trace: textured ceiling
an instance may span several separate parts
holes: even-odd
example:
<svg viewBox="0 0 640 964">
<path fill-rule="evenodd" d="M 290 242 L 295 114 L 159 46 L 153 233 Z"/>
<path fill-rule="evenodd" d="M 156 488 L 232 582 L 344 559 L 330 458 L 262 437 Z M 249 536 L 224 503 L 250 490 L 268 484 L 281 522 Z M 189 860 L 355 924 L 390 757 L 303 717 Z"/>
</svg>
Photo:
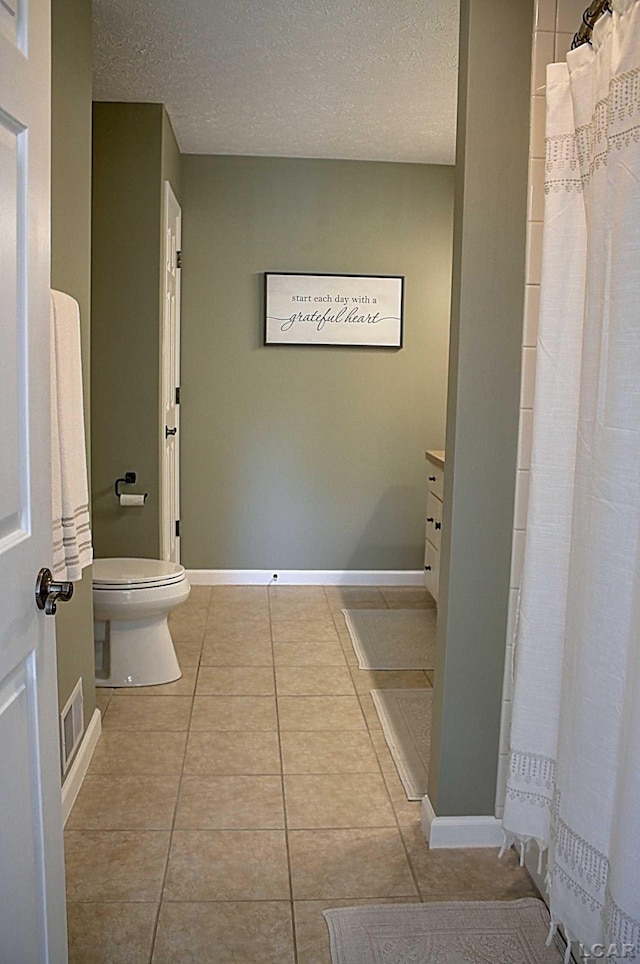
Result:
<svg viewBox="0 0 640 964">
<path fill-rule="evenodd" d="M 182 152 L 340 158 L 452 164 L 454 157 L 457 68 L 458 0 L 94 0 L 94 96 L 96 100 L 158 102 L 166 104 Z"/>
</svg>

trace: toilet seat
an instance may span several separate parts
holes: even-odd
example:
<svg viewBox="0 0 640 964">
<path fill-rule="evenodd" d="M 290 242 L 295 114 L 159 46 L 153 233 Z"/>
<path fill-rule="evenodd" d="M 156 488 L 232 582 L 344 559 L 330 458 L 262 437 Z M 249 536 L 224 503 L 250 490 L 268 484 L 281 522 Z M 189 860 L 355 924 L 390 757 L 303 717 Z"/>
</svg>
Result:
<svg viewBox="0 0 640 964">
<path fill-rule="evenodd" d="M 110 558 L 93 560 L 93 588 L 100 590 L 143 590 L 171 586 L 181 582 L 187 577 L 183 565 L 170 562 L 144 558 Z"/>
</svg>

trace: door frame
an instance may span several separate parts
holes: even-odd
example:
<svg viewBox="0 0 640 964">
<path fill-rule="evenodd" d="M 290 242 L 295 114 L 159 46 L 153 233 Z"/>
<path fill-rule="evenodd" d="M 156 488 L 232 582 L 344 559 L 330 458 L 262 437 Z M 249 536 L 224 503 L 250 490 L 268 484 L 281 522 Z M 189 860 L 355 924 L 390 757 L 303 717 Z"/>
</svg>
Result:
<svg viewBox="0 0 640 964">
<path fill-rule="evenodd" d="M 180 536 L 175 527 L 180 517 L 180 403 L 175 402 L 175 425 L 178 430 L 174 442 L 176 501 L 176 519 L 172 517 L 169 490 L 170 481 L 165 470 L 165 398 L 168 391 L 179 391 L 180 372 L 181 318 L 181 280 L 180 259 L 182 216 L 181 206 L 172 188 L 170 181 L 166 179 L 163 184 L 162 201 L 161 289 L 159 356 L 159 541 L 160 559 L 180 562 Z M 174 346 L 167 344 L 166 339 L 167 327 L 166 323 L 168 283 L 167 265 L 173 263 L 176 269 L 175 317 Z M 173 346 L 176 362 L 176 384 L 168 384 L 163 360 Z M 175 213 L 177 223 L 175 251 L 168 250 L 170 212 Z M 175 551 L 172 555 L 172 544 L 175 538 Z"/>
</svg>

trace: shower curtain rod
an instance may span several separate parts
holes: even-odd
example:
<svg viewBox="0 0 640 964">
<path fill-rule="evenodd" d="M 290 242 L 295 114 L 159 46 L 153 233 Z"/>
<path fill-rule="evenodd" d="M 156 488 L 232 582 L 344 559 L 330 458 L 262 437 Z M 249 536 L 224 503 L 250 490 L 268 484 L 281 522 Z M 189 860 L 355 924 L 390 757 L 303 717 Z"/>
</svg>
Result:
<svg viewBox="0 0 640 964">
<path fill-rule="evenodd" d="M 591 42 L 591 37 L 594 26 L 598 19 L 605 13 L 611 13 L 612 11 L 610 0 L 594 0 L 584 12 L 582 18 L 583 22 L 579 30 L 575 35 L 570 49 L 574 49 L 582 44 Z"/>
</svg>

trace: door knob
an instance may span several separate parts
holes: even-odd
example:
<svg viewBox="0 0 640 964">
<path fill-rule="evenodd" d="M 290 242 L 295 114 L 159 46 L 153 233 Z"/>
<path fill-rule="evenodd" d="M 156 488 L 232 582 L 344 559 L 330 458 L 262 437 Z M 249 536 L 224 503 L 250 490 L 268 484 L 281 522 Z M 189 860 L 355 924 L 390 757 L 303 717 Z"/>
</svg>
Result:
<svg viewBox="0 0 640 964">
<path fill-rule="evenodd" d="M 57 602 L 65 602 L 71 599 L 74 589 L 73 583 L 69 581 L 58 582 L 53 580 L 51 571 L 47 568 L 42 568 L 38 574 L 36 583 L 35 596 L 38 609 L 43 610 L 46 615 L 54 615 L 56 611 Z"/>
<path fill-rule="evenodd" d="M 177 427 L 169 428 L 165 425 L 165 438 L 176 435 L 177 431 Z"/>
</svg>

